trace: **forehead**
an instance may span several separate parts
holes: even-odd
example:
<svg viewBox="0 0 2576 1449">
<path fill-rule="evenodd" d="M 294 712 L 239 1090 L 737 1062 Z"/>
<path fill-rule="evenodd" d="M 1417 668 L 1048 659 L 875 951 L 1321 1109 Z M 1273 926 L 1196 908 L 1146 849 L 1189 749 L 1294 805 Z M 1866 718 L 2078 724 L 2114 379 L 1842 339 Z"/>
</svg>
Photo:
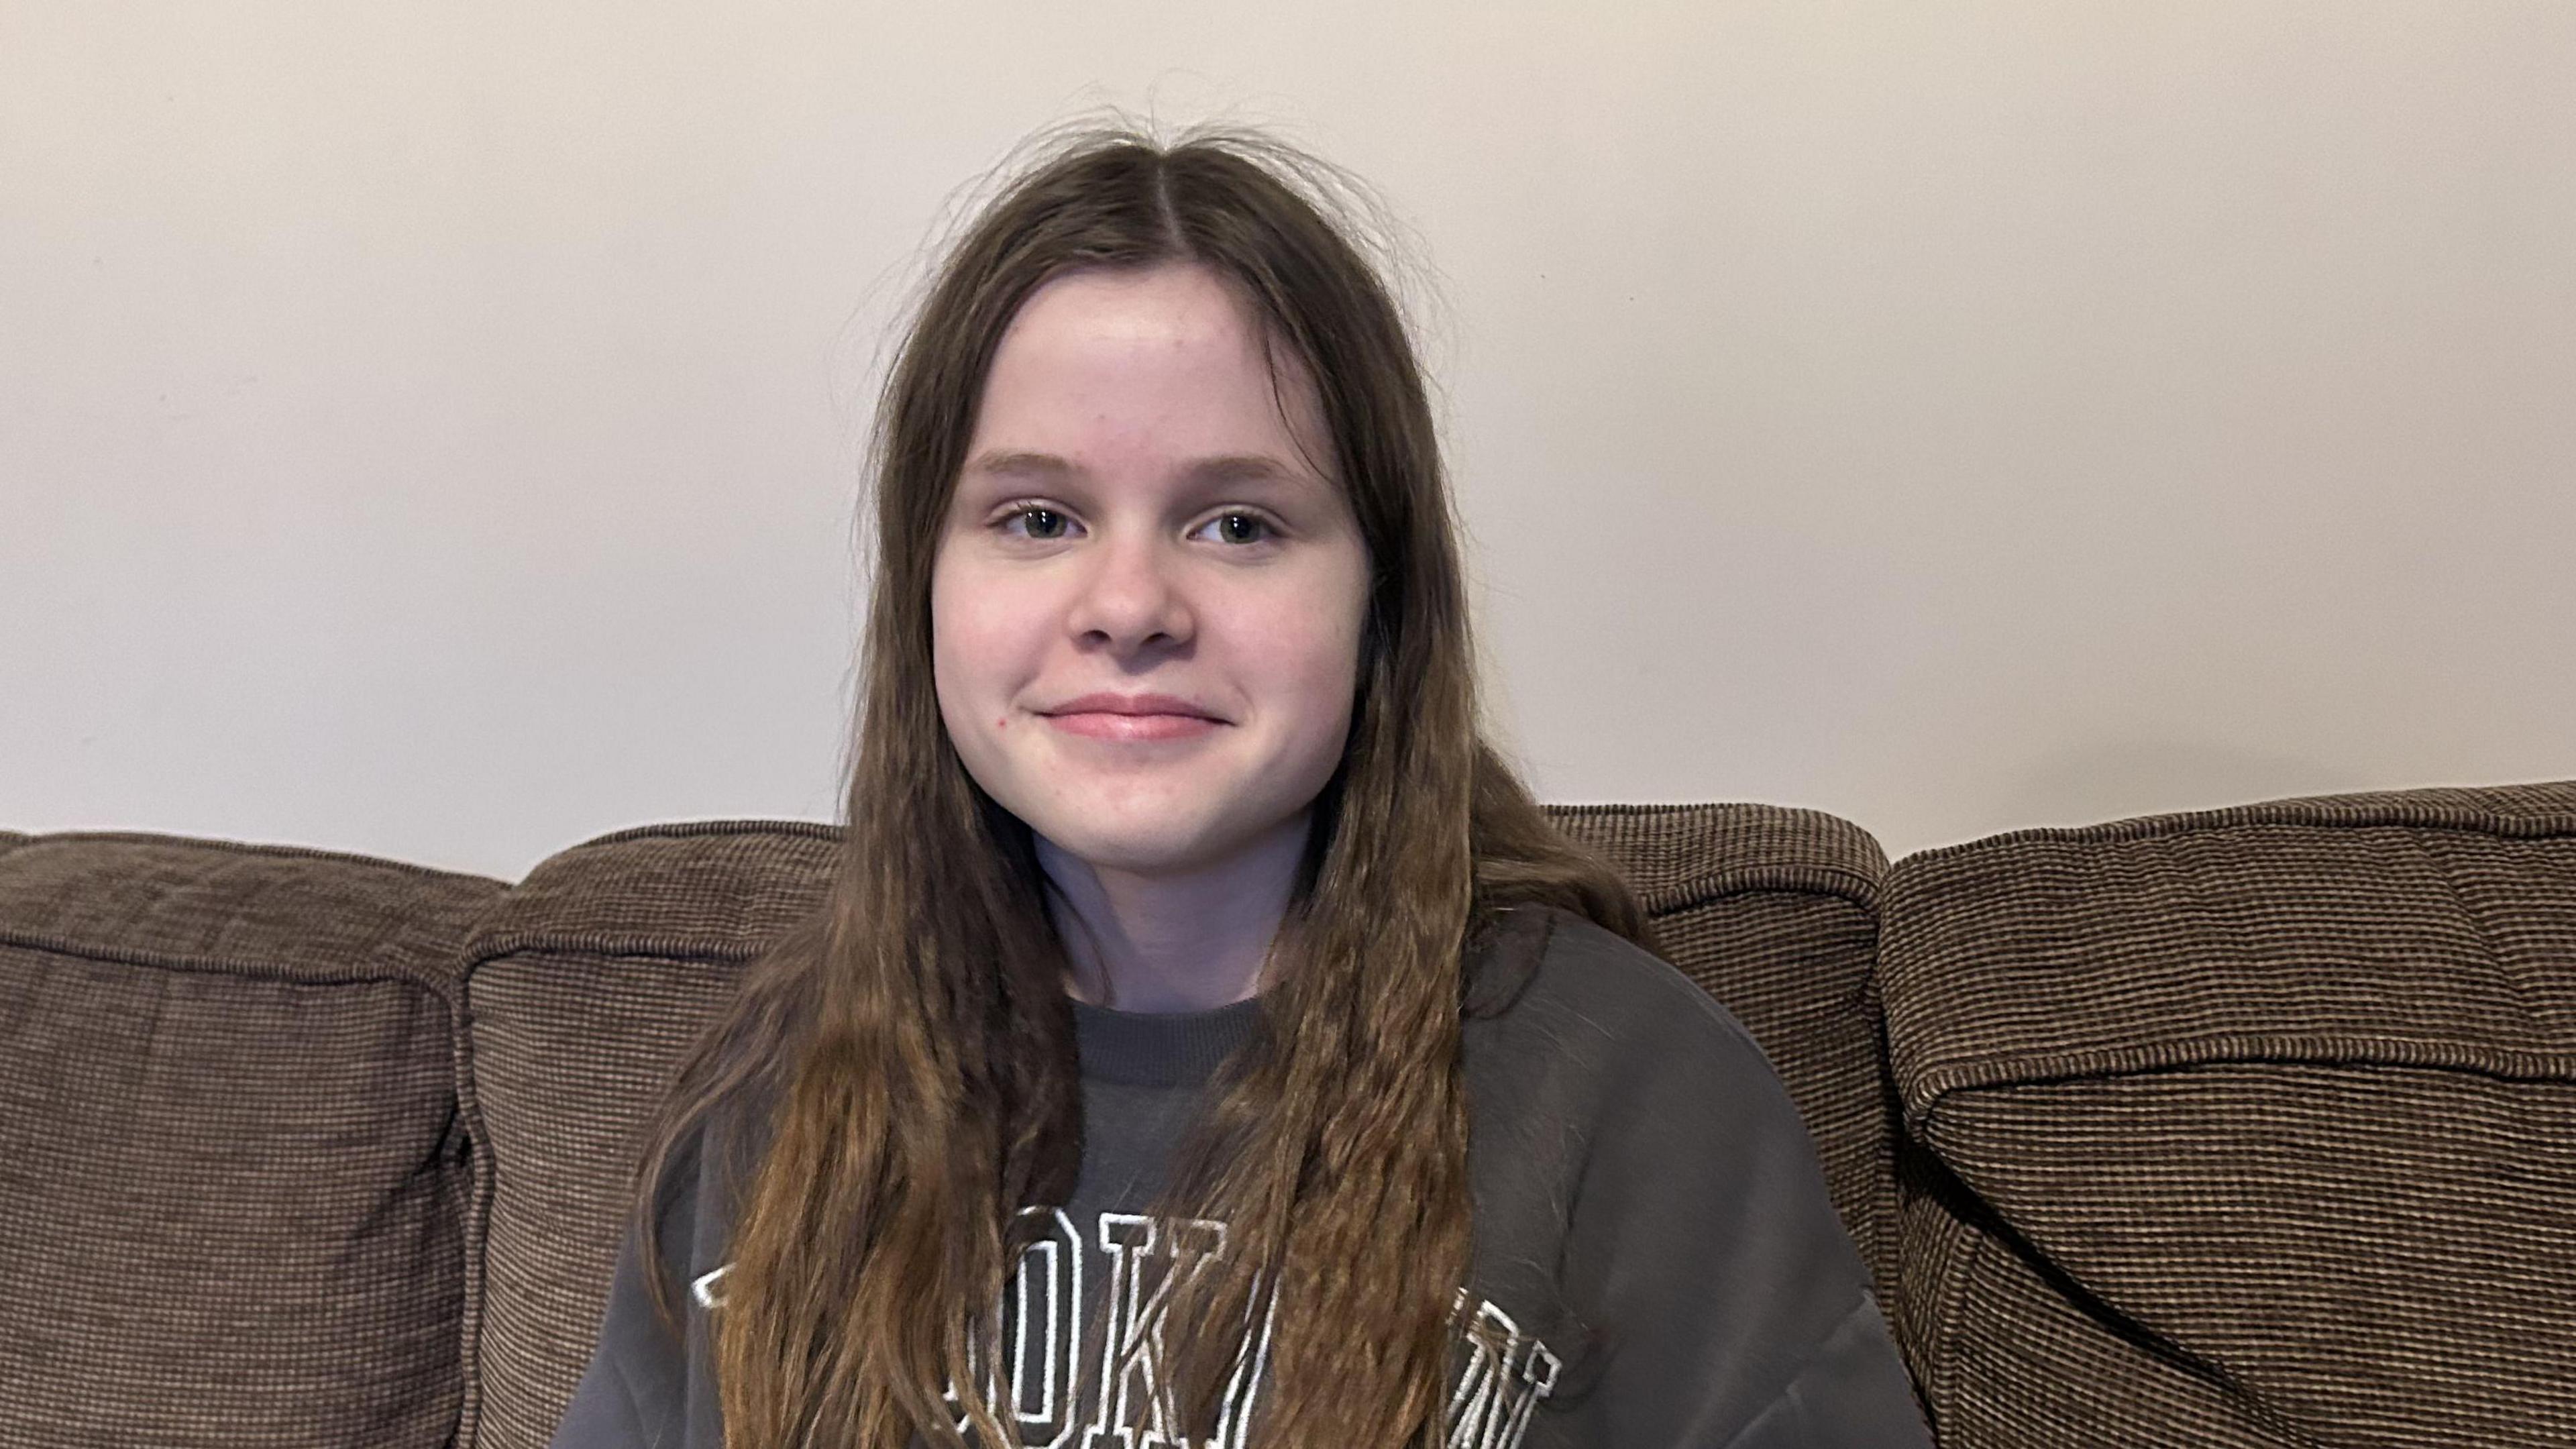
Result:
<svg viewBox="0 0 2576 1449">
<path fill-rule="evenodd" d="M 1214 348 L 1251 354 L 1259 345 L 1262 324 L 1258 309 L 1239 283 L 1211 267 L 1194 262 L 1172 262 L 1145 266 L 1076 265 L 1055 271 L 1024 298 L 1004 331 L 1002 353 L 1066 347 L 1170 346 Z"/>
<path fill-rule="evenodd" d="M 976 471 L 1048 469 L 1047 456 L 1076 465 L 1153 464 L 1158 472 L 1184 463 L 1195 477 L 1254 482 L 1268 472 L 1311 476 L 1329 457 L 1321 411 L 1309 373 L 1293 347 L 1274 343 L 1256 310 L 1235 285 L 1202 265 L 1176 264 L 1144 269 L 1085 268 L 1056 275 L 1033 292 L 1006 328 L 985 377 L 967 466 Z"/>
</svg>

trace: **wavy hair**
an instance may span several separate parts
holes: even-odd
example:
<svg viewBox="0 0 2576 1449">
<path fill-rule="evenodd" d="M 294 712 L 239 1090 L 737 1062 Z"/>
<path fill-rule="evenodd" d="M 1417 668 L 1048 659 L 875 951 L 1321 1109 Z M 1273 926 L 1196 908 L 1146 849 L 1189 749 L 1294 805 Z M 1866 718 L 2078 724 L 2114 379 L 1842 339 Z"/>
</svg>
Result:
<svg viewBox="0 0 2576 1449">
<path fill-rule="evenodd" d="M 1033 289 L 1066 269 L 1198 264 L 1234 284 L 1273 349 L 1292 348 L 1318 389 L 1335 467 L 1373 562 L 1346 751 L 1320 796 L 1285 918 L 1261 970 L 1256 1029 L 1220 1072 L 1170 1174 L 1157 1212 L 1220 1220 L 1226 1243 L 1171 1267 L 1163 1317 L 1167 1424 L 1209 1426 L 1256 1321 L 1268 1324 L 1268 1368 L 1250 1443 L 1371 1449 L 1439 1443 L 1455 1334 L 1479 1331 L 1458 1313 L 1472 1241 L 1460 1032 L 1479 945 L 1514 904 L 1560 905 L 1654 949 L 1635 896 L 1609 865 L 1560 834 L 1482 732 L 1462 569 L 1432 408 L 1405 319 L 1342 198 L 1367 193 L 1336 167 L 1253 129 L 1201 125 L 1164 144 L 1128 124 L 1088 123 L 1046 134 L 942 257 L 886 373 L 870 455 L 878 543 L 845 829 L 822 903 L 748 965 L 728 1006 L 677 1066 L 632 1172 L 633 1217 L 657 1313 L 677 1330 L 654 1224 L 678 1148 L 723 1104 L 739 1103 L 759 1143 L 739 1165 L 732 1261 L 712 1333 L 726 1440 L 735 1449 L 1019 1442 L 1001 1369 L 1002 1292 L 1038 1206 L 1067 1200 L 1081 1159 L 1083 1119 L 1065 953 L 1028 829 L 975 784 L 946 734 L 933 689 L 931 571 L 989 364 L 1005 328 Z"/>
</svg>

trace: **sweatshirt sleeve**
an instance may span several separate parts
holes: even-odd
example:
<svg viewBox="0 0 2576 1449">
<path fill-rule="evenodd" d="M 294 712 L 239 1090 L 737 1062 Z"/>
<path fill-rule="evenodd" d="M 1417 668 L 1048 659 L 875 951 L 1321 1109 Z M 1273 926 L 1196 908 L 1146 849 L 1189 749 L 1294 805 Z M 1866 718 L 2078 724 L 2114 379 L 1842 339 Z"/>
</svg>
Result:
<svg viewBox="0 0 2576 1449">
<path fill-rule="evenodd" d="M 1598 1337 L 1599 1362 L 1574 1378 L 1572 1401 L 1550 1407 L 1559 1444 L 1645 1449 L 1929 1449 L 1932 1442 L 1857 1253 L 1831 1204 L 1814 1144 L 1789 1096 L 1749 1033 L 1722 1007 L 1671 970 L 1654 998 L 1588 1022 L 1607 1063 L 1595 1126 L 1575 1187 L 1562 1268 L 1568 1300 Z"/>
<path fill-rule="evenodd" d="M 702 1315 L 694 1303 L 689 1264 L 708 1252 L 700 1233 L 707 1187 L 699 1170 L 701 1134 L 694 1129 L 675 1145 L 656 1207 L 665 1282 L 683 1322 L 677 1334 L 656 1316 L 640 1259 L 640 1241 L 630 1224 L 621 1241 L 591 1358 L 549 1443 L 551 1449 L 711 1449 L 719 1441 L 703 1381 L 705 1350 Z"/>
<path fill-rule="evenodd" d="M 658 1415 L 659 1428 L 650 1428 L 629 1375 L 642 1375 L 647 1381 L 674 1385 L 682 1381 L 681 1348 L 656 1319 L 636 1260 L 637 1246 L 631 1231 L 622 1245 L 592 1356 L 549 1443 L 549 1449 L 671 1449 L 679 1443 L 675 1417 Z"/>
</svg>

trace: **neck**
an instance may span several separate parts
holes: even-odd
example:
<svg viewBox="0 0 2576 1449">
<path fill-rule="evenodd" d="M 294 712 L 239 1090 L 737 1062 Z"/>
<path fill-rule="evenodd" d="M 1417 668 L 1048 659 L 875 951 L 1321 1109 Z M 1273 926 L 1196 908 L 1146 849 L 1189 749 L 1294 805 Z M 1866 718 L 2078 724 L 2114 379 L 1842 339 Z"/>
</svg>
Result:
<svg viewBox="0 0 2576 1449">
<path fill-rule="evenodd" d="M 1283 919 L 1305 843 L 1309 816 L 1303 812 L 1223 859 L 1181 871 L 1149 874 L 1093 865 L 1060 849 L 1041 835 L 1035 841 L 1073 971 L 1067 991 L 1079 1001 L 1135 1012 L 1165 1013 L 1207 1010 L 1249 999 L 1260 991 L 1260 970 Z"/>
</svg>

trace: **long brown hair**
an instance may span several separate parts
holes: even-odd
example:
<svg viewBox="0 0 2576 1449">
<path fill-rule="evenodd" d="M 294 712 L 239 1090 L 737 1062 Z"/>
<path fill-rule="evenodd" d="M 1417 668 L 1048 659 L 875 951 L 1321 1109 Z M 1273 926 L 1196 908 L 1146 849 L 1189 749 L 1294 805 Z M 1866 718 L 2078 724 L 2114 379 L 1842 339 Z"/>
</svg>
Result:
<svg viewBox="0 0 2576 1449">
<path fill-rule="evenodd" d="M 872 455 L 878 550 L 844 838 L 823 904 L 750 964 L 730 1007 L 681 1062 L 634 1171 L 633 1222 L 647 1267 L 660 1263 L 654 1220 L 676 1146 L 725 1102 L 756 1103 L 761 1148 L 745 1157 L 713 1355 L 732 1449 L 929 1444 L 1018 1444 L 997 1352 L 1000 1302 L 1028 1205 L 1063 1204 L 1075 1186 L 1083 1128 L 1067 969 L 1028 828 L 977 787 L 944 732 L 932 675 L 931 571 L 987 369 L 1004 329 L 1033 288 L 1067 268 L 1196 263 L 1235 283 L 1276 347 L 1292 347 L 1318 388 L 1339 479 L 1373 562 L 1346 754 L 1320 796 L 1288 912 L 1261 974 L 1257 1029 L 1219 1076 L 1196 1132 L 1180 1149 L 1159 1209 L 1226 1223 L 1226 1249 L 1169 1272 L 1166 1386 L 1191 1439 L 1210 1421 L 1253 1322 L 1272 1323 L 1255 1443 L 1376 1449 L 1437 1442 L 1472 1231 L 1459 1045 L 1474 948 L 1510 905 L 1553 903 L 1653 947 L 1635 897 L 1610 866 L 1562 837 L 1480 730 L 1469 618 L 1435 423 L 1405 319 L 1338 198 L 1368 193 L 1338 168 L 1255 130 L 1203 125 L 1161 144 L 1130 125 L 1086 123 L 1040 134 L 1031 160 L 978 212 L 938 267 L 883 384 Z M 651 1271 L 652 1301 L 673 1327 L 672 1291 Z"/>
</svg>

